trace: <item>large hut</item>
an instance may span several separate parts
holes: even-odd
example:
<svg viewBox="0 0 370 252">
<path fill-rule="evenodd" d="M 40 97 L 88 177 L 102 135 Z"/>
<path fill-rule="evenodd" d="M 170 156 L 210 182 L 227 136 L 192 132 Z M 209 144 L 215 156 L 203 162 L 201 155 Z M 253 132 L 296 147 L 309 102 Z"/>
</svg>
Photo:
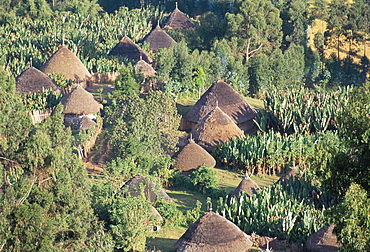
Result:
<svg viewBox="0 0 370 252">
<path fill-rule="evenodd" d="M 83 121 L 83 118 L 86 117 L 93 121 L 96 119 L 96 114 L 100 112 L 101 109 L 103 109 L 103 105 L 96 100 L 95 99 L 92 94 L 85 90 L 82 86 L 78 85 L 77 87 L 73 89 L 70 93 L 63 97 L 61 101 L 64 107 L 63 112 L 65 116 L 65 122 L 66 126 L 72 126 L 77 125 L 76 128 L 81 127 L 85 124 L 91 125 L 91 122 L 88 123 Z"/>
<path fill-rule="evenodd" d="M 72 81 L 81 85 L 84 87 L 88 86 L 91 78 L 91 74 L 89 72 L 78 57 L 73 53 L 63 44 L 60 49 L 55 52 L 44 64 L 40 70 L 46 74 L 63 74 L 67 80 L 72 80 Z"/>
<path fill-rule="evenodd" d="M 192 129 L 191 133 L 197 143 L 205 149 L 210 152 L 214 150 L 219 143 L 224 143 L 229 141 L 233 138 L 241 137 L 245 135 L 242 130 L 236 125 L 232 119 L 217 106 L 216 106 Z"/>
<path fill-rule="evenodd" d="M 162 199 L 167 202 L 172 201 L 172 200 L 165 191 L 148 178 L 141 175 L 137 175 L 133 177 L 128 181 L 121 187 L 122 190 L 126 190 L 125 193 L 127 196 L 129 195 L 133 197 L 137 197 L 142 194 L 146 196 L 145 197 L 148 201 L 152 202 L 156 202 L 158 199 Z"/>
<path fill-rule="evenodd" d="M 174 11 L 170 14 L 164 22 L 163 25 L 164 29 L 172 29 L 177 30 L 175 29 L 182 30 L 195 30 L 196 28 L 195 24 L 192 22 L 190 18 L 189 18 L 182 12 L 178 9 L 178 5 L 176 1 L 176 6 Z"/>
<path fill-rule="evenodd" d="M 203 164 L 207 165 L 209 167 L 213 167 L 217 164 L 216 163 L 215 159 L 204 149 L 199 145 L 195 143 L 193 139 L 189 139 L 189 143 L 181 150 L 178 153 L 175 157 L 175 162 L 173 166 L 175 168 L 182 171 L 188 171 L 192 170 L 197 169 Z"/>
<path fill-rule="evenodd" d="M 36 93 L 47 89 L 51 89 L 54 92 L 60 92 L 59 88 L 57 86 L 50 77 L 45 74 L 36 68 L 32 66 L 31 67 L 22 72 L 17 78 L 16 76 L 16 91 L 18 92 L 27 94 L 32 93 Z"/>
<path fill-rule="evenodd" d="M 235 91 L 231 86 L 226 83 L 222 81 L 217 81 L 204 93 L 189 112 L 187 113 L 186 118 L 188 121 L 192 122 L 192 128 L 198 123 L 211 111 L 218 105 L 228 116 L 232 118 L 235 123 L 247 134 L 254 134 L 256 129 L 255 123 L 253 121 L 257 114 L 257 113 L 240 94 Z"/>
<path fill-rule="evenodd" d="M 127 36 L 125 35 L 114 48 L 110 51 L 108 55 L 119 55 L 133 61 L 137 62 L 142 59 L 147 62 L 151 64 L 152 60 L 147 53 L 146 53 L 136 44 Z"/>
<path fill-rule="evenodd" d="M 245 193 L 249 196 L 250 196 L 257 191 L 261 189 L 260 188 L 257 183 L 250 178 L 248 174 L 247 173 L 241 182 L 240 182 L 238 186 L 231 195 L 232 197 L 236 197 L 239 198 L 241 193 Z"/>
<path fill-rule="evenodd" d="M 209 211 L 199 218 L 195 223 L 191 224 L 187 231 L 182 235 L 175 245 L 177 252 L 200 252 L 198 251 L 207 252 L 225 252 L 236 251 L 241 252 L 250 251 L 252 244 L 251 237 L 246 234 L 242 231 L 235 224 L 223 217 L 211 211 Z"/>
<path fill-rule="evenodd" d="M 167 48 L 171 46 L 172 44 L 176 43 L 174 39 L 163 30 L 161 28 L 158 21 L 158 26 L 154 29 L 148 34 L 139 42 L 144 43 L 146 42 L 149 43 L 149 47 L 153 52 L 157 52 L 159 49 L 163 48 Z"/>
</svg>

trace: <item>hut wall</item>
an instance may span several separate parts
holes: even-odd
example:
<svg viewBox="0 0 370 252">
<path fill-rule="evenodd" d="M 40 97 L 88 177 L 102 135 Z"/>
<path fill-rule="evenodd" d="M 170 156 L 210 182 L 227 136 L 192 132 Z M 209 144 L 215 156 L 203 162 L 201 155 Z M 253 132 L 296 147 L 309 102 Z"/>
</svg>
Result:
<svg viewBox="0 0 370 252">
<path fill-rule="evenodd" d="M 111 72 L 107 73 L 93 73 L 91 79 L 93 83 L 110 83 L 115 81 L 120 74 L 119 72 Z"/>
<path fill-rule="evenodd" d="M 187 120 L 186 118 L 182 117 L 180 123 L 179 130 L 184 131 L 188 131 L 192 130 L 195 126 L 196 124 L 192 122 Z"/>
<path fill-rule="evenodd" d="M 237 125 L 243 132 L 244 130 L 244 134 L 247 135 L 247 134 L 250 135 L 255 135 L 258 129 L 258 128 L 254 122 L 253 120 L 249 120 L 249 121 L 244 122 Z"/>
<path fill-rule="evenodd" d="M 55 108 L 47 108 L 49 109 L 41 110 L 34 110 L 31 112 L 30 113 L 32 120 L 33 125 L 40 123 L 50 116 L 52 113 L 54 109 Z"/>
<path fill-rule="evenodd" d="M 96 128 L 95 128 L 94 132 L 88 140 L 83 144 L 78 146 L 79 155 L 81 159 L 83 158 L 87 158 L 88 154 L 95 145 L 97 138 L 101 131 L 102 127 L 102 123 L 98 123 L 98 127 Z"/>
</svg>

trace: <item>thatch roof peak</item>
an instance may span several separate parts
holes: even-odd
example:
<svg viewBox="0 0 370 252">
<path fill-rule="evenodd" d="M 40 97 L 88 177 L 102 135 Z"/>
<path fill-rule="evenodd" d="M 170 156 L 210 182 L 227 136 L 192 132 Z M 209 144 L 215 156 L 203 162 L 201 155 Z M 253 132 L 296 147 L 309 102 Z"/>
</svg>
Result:
<svg viewBox="0 0 370 252">
<path fill-rule="evenodd" d="M 238 124 L 248 121 L 256 117 L 257 113 L 239 93 L 234 90 L 231 86 L 226 83 L 222 81 L 217 81 L 203 94 L 193 107 L 186 115 L 187 119 L 192 122 L 197 123 L 205 116 L 217 106 L 220 108 Z"/>
<path fill-rule="evenodd" d="M 73 53 L 64 45 L 62 45 L 44 64 L 41 68 L 41 72 L 42 71 L 47 74 L 64 74 L 65 77 L 75 82 L 83 82 L 87 81 L 91 78 L 91 74 L 89 72 L 78 57 Z"/>
<path fill-rule="evenodd" d="M 231 196 L 239 197 L 241 192 L 245 192 L 245 193 L 250 196 L 258 190 L 260 190 L 260 188 L 257 183 L 250 178 L 248 174 L 246 174 L 246 175 L 243 179 L 239 184 L 238 186 L 234 191 Z"/>
<path fill-rule="evenodd" d="M 16 79 L 16 90 L 21 93 L 33 93 L 41 91 L 47 89 L 51 88 L 50 89 L 55 92 L 60 92 L 59 88 L 57 86 L 53 81 L 52 79 L 42 72 L 36 68 L 32 66 L 31 66 L 20 74 Z"/>
<path fill-rule="evenodd" d="M 164 29 L 179 29 L 184 30 L 188 29 L 189 30 L 194 30 L 197 28 L 196 27 L 192 20 L 189 18 L 182 12 L 178 9 L 178 5 L 176 3 L 176 6 L 174 10 L 167 18 L 163 24 Z"/>
<path fill-rule="evenodd" d="M 85 90 L 82 86 L 78 85 L 76 85 L 78 86 L 74 89 L 68 94 L 62 98 L 61 102 L 64 106 L 63 114 L 70 114 L 83 115 L 94 114 L 100 112 L 101 109 L 103 109 L 103 105 L 96 100 L 95 99 L 92 94 Z"/>
<path fill-rule="evenodd" d="M 252 244 L 251 238 L 237 227 L 235 224 L 223 217 L 211 211 L 204 213 L 197 221 L 190 225 L 188 229 L 180 238 L 176 243 L 175 247 L 178 252 L 182 251 L 193 252 L 201 251 L 206 252 L 221 251 L 241 251 L 239 252 L 247 251 L 251 248 Z"/>
<path fill-rule="evenodd" d="M 171 46 L 172 44 L 176 43 L 174 39 L 163 30 L 161 28 L 158 24 L 154 29 L 147 34 L 140 42 L 143 43 L 145 42 L 149 43 L 149 47 L 153 52 L 157 52 L 159 49 L 163 48 L 167 48 Z"/>
<path fill-rule="evenodd" d="M 209 167 L 213 167 L 217 164 L 216 163 L 215 159 L 204 149 L 199 145 L 195 143 L 193 139 L 189 139 L 189 143 L 181 150 L 178 153 L 175 158 L 174 168 L 184 171 L 188 171 L 190 170 L 197 169 L 203 164 L 207 165 Z"/>
<path fill-rule="evenodd" d="M 193 128 L 191 132 L 195 139 L 198 144 L 208 151 L 214 150 L 219 143 L 223 143 L 227 142 L 233 138 L 244 136 L 244 134 L 239 127 L 235 124 L 231 118 L 218 107 L 214 107 L 212 111 L 211 111 Z"/>
<path fill-rule="evenodd" d="M 127 58 L 136 62 L 142 59 L 149 63 L 153 60 L 135 43 L 126 35 L 125 35 L 114 48 L 110 51 L 108 55 L 119 55 Z"/>
<path fill-rule="evenodd" d="M 135 66 L 134 67 L 136 72 L 142 71 L 141 72 L 144 76 L 144 78 L 147 78 L 151 76 L 155 76 L 156 74 L 156 72 L 152 66 L 145 61 L 141 59 L 135 64 Z"/>
</svg>

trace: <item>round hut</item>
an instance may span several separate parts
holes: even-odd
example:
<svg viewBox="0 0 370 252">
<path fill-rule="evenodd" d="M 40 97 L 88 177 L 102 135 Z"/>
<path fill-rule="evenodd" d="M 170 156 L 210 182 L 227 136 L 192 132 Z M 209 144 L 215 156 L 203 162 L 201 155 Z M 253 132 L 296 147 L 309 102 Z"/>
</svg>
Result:
<svg viewBox="0 0 370 252">
<path fill-rule="evenodd" d="M 283 180 L 288 180 L 291 178 L 289 177 L 294 177 L 299 176 L 299 172 L 298 168 L 294 167 L 291 167 L 289 171 L 284 174 L 284 175 L 279 178 L 278 182 L 285 181 Z"/>
<path fill-rule="evenodd" d="M 204 93 L 189 112 L 187 113 L 186 118 L 188 121 L 192 122 L 192 128 L 198 123 L 211 111 L 215 108 L 217 103 L 221 110 L 225 112 L 246 134 L 254 134 L 256 130 L 256 126 L 252 119 L 256 117 L 257 113 L 241 95 L 237 92 L 229 85 L 222 81 L 217 81 Z"/>
<path fill-rule="evenodd" d="M 50 77 L 36 68 L 32 66 L 31 66 L 20 74 L 16 79 L 16 91 L 22 93 L 28 94 L 29 93 L 34 93 L 42 91 L 47 89 L 51 89 L 54 92 L 60 92 L 59 88 L 57 86 Z"/>
<path fill-rule="evenodd" d="M 162 199 L 168 202 L 172 201 L 172 200 L 164 190 L 158 186 L 154 182 L 147 178 L 141 175 L 137 175 L 133 177 L 122 186 L 121 189 L 126 190 L 128 190 L 124 193 L 133 197 L 137 197 L 143 193 L 148 201 L 152 202 L 156 202 L 158 199 Z"/>
<path fill-rule="evenodd" d="M 252 244 L 251 237 L 246 234 L 242 231 L 235 224 L 223 217 L 211 211 L 209 211 L 199 218 L 195 223 L 191 224 L 187 231 L 182 235 L 175 245 L 177 252 L 200 252 L 198 251 L 207 252 L 222 252 L 239 251 L 237 252 L 250 251 Z"/>
<path fill-rule="evenodd" d="M 335 234 L 333 234 L 333 230 L 335 226 L 333 223 L 328 226 L 323 227 L 315 233 L 310 236 L 307 240 L 305 246 L 306 244 L 306 248 L 308 251 L 317 252 L 335 252 L 339 251 L 340 243 L 339 243 Z"/>
<path fill-rule="evenodd" d="M 63 112 L 65 116 L 65 126 L 79 125 L 83 118 L 83 117 L 87 117 L 91 120 L 96 120 L 96 114 L 100 112 L 101 109 L 103 109 L 103 105 L 96 100 L 95 99 L 92 94 L 85 90 L 82 86 L 79 85 L 75 88 L 68 94 L 62 98 L 61 103 L 63 104 L 64 108 Z"/>
<path fill-rule="evenodd" d="M 63 44 L 60 49 L 53 54 L 44 64 L 40 70 L 46 74 L 63 74 L 67 80 L 71 80 L 81 85 L 85 88 L 88 84 L 91 78 L 91 74 L 89 72 L 78 57 L 73 53 Z"/>
<path fill-rule="evenodd" d="M 203 164 L 207 165 L 209 167 L 213 167 L 217 164 L 216 163 L 215 159 L 204 149 L 199 145 L 195 143 L 193 139 L 189 139 L 189 141 L 187 145 L 181 150 L 178 153 L 175 157 L 175 162 L 173 166 L 175 168 L 182 171 L 188 171 L 192 170 L 197 169 Z"/>
<path fill-rule="evenodd" d="M 205 149 L 210 152 L 214 150 L 219 143 L 223 143 L 227 142 L 233 138 L 241 137 L 245 135 L 240 128 L 236 125 L 232 119 L 217 106 L 202 119 L 192 130 L 191 133 L 197 143 Z"/>
<path fill-rule="evenodd" d="M 141 58 L 135 65 L 134 68 L 136 73 L 141 72 L 143 75 L 145 79 L 149 77 L 157 75 L 156 74 L 156 72 L 153 67 Z"/>
<path fill-rule="evenodd" d="M 152 51 L 156 53 L 159 49 L 163 48 L 167 48 L 171 46 L 172 44 L 176 43 L 171 36 L 167 34 L 164 30 L 162 30 L 158 21 L 157 27 L 154 29 L 148 34 L 139 42 L 143 43 L 145 42 L 149 43 L 149 47 Z"/>
<path fill-rule="evenodd" d="M 178 9 L 178 5 L 176 1 L 176 6 L 174 11 L 168 16 L 163 24 L 164 29 L 172 29 L 177 30 L 175 29 L 184 30 L 195 30 L 196 28 L 195 24 L 182 12 Z"/>
<path fill-rule="evenodd" d="M 250 178 L 248 174 L 246 174 L 242 181 L 239 184 L 231 195 L 231 197 L 235 197 L 239 198 L 242 192 L 246 193 L 249 196 L 256 192 L 258 190 L 260 190 L 260 188 L 257 183 L 256 183 Z"/>
<path fill-rule="evenodd" d="M 152 63 L 152 59 L 136 44 L 127 36 L 125 35 L 114 48 L 110 51 L 108 55 L 119 55 L 133 61 L 137 62 L 142 59 L 148 63 Z"/>
</svg>

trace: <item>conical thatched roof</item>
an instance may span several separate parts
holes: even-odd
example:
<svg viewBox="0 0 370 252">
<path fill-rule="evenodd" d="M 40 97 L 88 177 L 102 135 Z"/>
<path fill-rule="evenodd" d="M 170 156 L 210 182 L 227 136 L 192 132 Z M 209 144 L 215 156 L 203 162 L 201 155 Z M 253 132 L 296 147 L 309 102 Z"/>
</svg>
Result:
<svg viewBox="0 0 370 252">
<path fill-rule="evenodd" d="M 337 239 L 337 237 L 333 234 L 333 230 L 335 226 L 334 224 L 330 224 L 330 226 L 325 226 L 309 237 L 306 242 L 306 247 L 308 251 L 319 252 L 335 252 L 339 251 L 340 244 Z"/>
<path fill-rule="evenodd" d="M 234 191 L 231 196 L 239 197 L 241 192 L 245 192 L 249 196 L 256 192 L 258 190 L 260 190 L 260 188 L 257 183 L 255 183 L 247 174 L 241 182 L 240 182 L 238 186 Z"/>
<path fill-rule="evenodd" d="M 34 67 L 30 67 L 21 73 L 16 79 L 16 90 L 21 93 L 33 93 L 48 89 L 50 89 L 55 92 L 60 92 L 59 88 L 55 84 L 52 79 L 42 72 Z"/>
<path fill-rule="evenodd" d="M 90 127 L 94 127 L 96 123 L 87 116 L 83 116 L 78 125 L 78 129 L 81 130 L 85 130 L 89 128 Z"/>
<path fill-rule="evenodd" d="M 286 180 L 289 180 L 290 177 L 295 177 L 299 175 L 299 170 L 295 167 L 291 167 L 289 171 L 287 172 L 281 177 L 280 178 L 278 181 L 278 182 Z"/>
<path fill-rule="evenodd" d="M 154 29 L 141 40 L 141 43 L 147 42 L 151 45 L 149 47 L 153 52 L 157 52 L 160 48 L 167 48 L 171 46 L 172 44 L 176 43 L 171 36 L 166 33 L 165 31 L 160 28 L 159 23 L 155 29 Z"/>
<path fill-rule="evenodd" d="M 85 114 L 85 115 L 98 113 L 102 108 L 103 110 L 103 105 L 98 102 L 98 101 L 94 99 L 93 95 L 87 91 L 82 87 L 79 84 L 74 90 L 62 98 L 61 102 L 64 106 L 63 114 L 72 114 L 81 115 Z"/>
<path fill-rule="evenodd" d="M 182 12 L 178 9 L 177 3 L 176 2 L 176 7 L 174 11 L 169 15 L 163 24 L 164 29 L 178 29 L 187 30 L 185 29 L 191 30 L 195 30 L 196 28 L 195 24 Z"/>
<path fill-rule="evenodd" d="M 148 63 L 152 62 L 152 59 L 136 44 L 128 37 L 125 35 L 119 42 L 109 53 L 109 55 L 119 55 L 127 58 L 136 62 L 142 59 Z"/>
<path fill-rule="evenodd" d="M 184 171 L 188 171 L 194 169 L 198 169 L 202 164 L 206 164 L 209 167 L 213 167 L 217 164 L 215 160 L 207 151 L 197 144 L 191 139 L 187 145 L 180 151 L 179 152 L 175 158 L 174 168 Z"/>
<path fill-rule="evenodd" d="M 248 251 L 252 245 L 251 238 L 238 228 L 236 225 L 225 218 L 213 212 L 207 212 L 194 223 L 192 223 L 188 229 L 176 243 L 176 251 L 180 252 L 184 251 L 189 252 L 215 252 L 213 251 L 222 252 L 226 252 L 236 251 L 241 252 Z"/>
<path fill-rule="evenodd" d="M 168 202 L 172 200 L 163 189 L 158 186 L 147 178 L 141 175 L 137 175 L 133 177 L 122 186 L 122 189 L 127 190 L 127 195 L 129 195 L 133 197 L 136 197 L 143 193 L 148 201 L 153 202 L 157 201 L 158 199 L 162 199 Z M 144 190 L 143 192 L 140 190 Z"/>
<path fill-rule="evenodd" d="M 227 142 L 233 138 L 244 136 L 243 132 L 240 129 L 226 113 L 225 113 L 217 106 L 211 111 L 193 128 L 191 132 L 194 138 L 198 144 L 208 151 L 213 151 L 219 143 L 223 143 Z"/>
<path fill-rule="evenodd" d="M 61 45 L 63 46 L 51 56 L 44 64 L 41 68 L 41 72 L 42 71 L 47 74 L 64 74 L 65 77 L 76 82 L 84 82 L 90 79 L 91 75 L 78 57 L 68 49 L 67 49 L 65 45 Z"/>
<path fill-rule="evenodd" d="M 251 107 L 245 99 L 230 86 L 226 83 L 222 81 L 218 81 L 213 84 L 200 98 L 193 107 L 187 114 L 186 117 L 191 122 L 197 123 L 212 110 L 213 110 L 217 103 L 220 108 L 230 117 L 233 119 L 236 124 L 239 124 L 250 120 L 254 118 L 257 114 L 255 110 Z"/>
<path fill-rule="evenodd" d="M 135 72 L 139 72 L 139 71 L 143 74 L 144 78 L 147 78 L 151 76 L 155 76 L 156 75 L 156 71 L 154 70 L 152 66 L 145 61 L 141 59 L 135 64 Z"/>
</svg>

